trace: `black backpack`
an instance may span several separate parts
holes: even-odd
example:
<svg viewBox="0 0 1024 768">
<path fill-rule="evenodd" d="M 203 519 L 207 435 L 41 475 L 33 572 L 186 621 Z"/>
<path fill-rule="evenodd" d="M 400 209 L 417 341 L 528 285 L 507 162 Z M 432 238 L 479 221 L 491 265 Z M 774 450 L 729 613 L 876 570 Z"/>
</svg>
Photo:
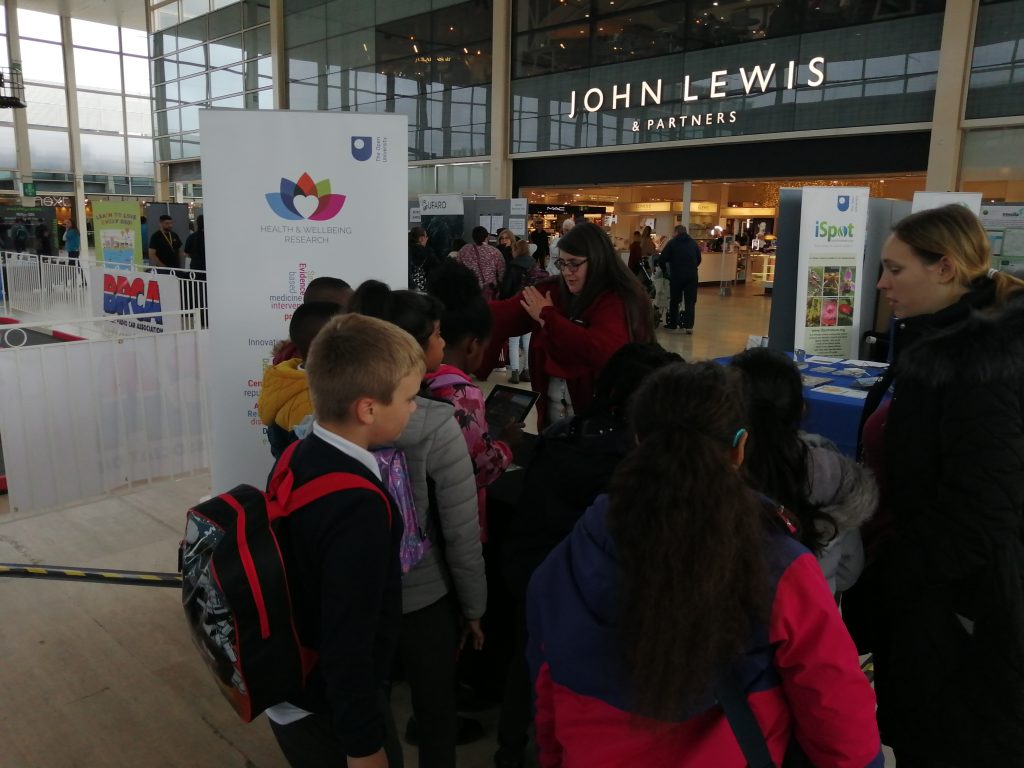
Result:
<svg viewBox="0 0 1024 768">
<path fill-rule="evenodd" d="M 293 615 L 286 568 L 275 532 L 276 522 L 310 503 L 339 490 L 359 488 L 374 491 L 386 502 L 389 527 L 392 517 L 389 499 L 375 484 L 353 473 L 333 472 L 295 488 L 290 462 L 298 441 L 286 448 L 273 472 L 267 493 L 246 484 L 197 505 L 187 512 L 185 536 L 180 545 L 179 566 L 182 573 L 182 604 L 193 640 L 214 675 L 219 688 L 244 722 L 249 722 L 269 707 L 288 700 L 301 691 L 318 658 L 314 650 L 301 646 Z"/>
</svg>

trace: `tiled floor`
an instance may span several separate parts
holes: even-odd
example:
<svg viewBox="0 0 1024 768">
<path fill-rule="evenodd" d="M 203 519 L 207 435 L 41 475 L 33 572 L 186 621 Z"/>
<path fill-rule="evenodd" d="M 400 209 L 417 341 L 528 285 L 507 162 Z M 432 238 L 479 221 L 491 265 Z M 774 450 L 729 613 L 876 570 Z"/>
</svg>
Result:
<svg viewBox="0 0 1024 768">
<path fill-rule="evenodd" d="M 242 725 L 221 698 L 185 633 L 178 590 L 0 578 L 0 768 L 284 768 L 285 764 L 263 718 Z M 0 562 L 9 562 L 173 571 L 186 507 L 211 490 L 207 474 L 164 482 L 72 508 L 11 521 L 7 516 L 6 497 L 0 497 Z M 738 289 L 732 297 L 720 297 L 717 289 L 705 289 L 699 298 L 696 331 L 692 336 L 660 332 L 662 343 L 692 361 L 742 350 L 748 334 L 766 334 L 771 301 L 748 289 Z M 485 740 L 459 749 L 459 767 L 484 768 L 491 765 L 495 712 L 480 714 L 489 731 Z M 409 713 L 407 692 L 400 688 L 394 698 L 400 729 Z M 407 765 L 415 766 L 414 752 L 407 749 Z"/>
</svg>

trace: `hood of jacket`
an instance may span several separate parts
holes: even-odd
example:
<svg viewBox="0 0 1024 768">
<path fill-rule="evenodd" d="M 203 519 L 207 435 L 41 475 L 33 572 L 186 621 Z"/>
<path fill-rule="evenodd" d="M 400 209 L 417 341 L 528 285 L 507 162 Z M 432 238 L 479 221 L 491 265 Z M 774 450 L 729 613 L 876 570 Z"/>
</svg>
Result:
<svg viewBox="0 0 1024 768">
<path fill-rule="evenodd" d="M 258 406 L 259 414 L 262 422 L 267 425 L 275 424 L 290 431 L 307 416 L 313 412 L 306 372 L 300 369 L 301 359 L 293 358 L 265 370 Z"/>
<path fill-rule="evenodd" d="M 408 449 L 424 441 L 429 434 L 437 430 L 447 420 L 454 419 L 455 409 L 450 403 L 421 394 L 415 398 L 416 409 L 412 414 L 406 427 L 394 443 L 395 447 L 403 449 Z"/>
<path fill-rule="evenodd" d="M 838 529 L 837 533 L 858 528 L 875 514 L 879 501 L 879 490 L 871 470 L 854 462 L 839 452 L 835 445 L 820 435 L 801 433 L 800 437 L 807 447 L 808 476 L 810 483 L 809 500 L 830 517 Z M 833 533 L 826 530 L 821 533 Z"/>
<path fill-rule="evenodd" d="M 521 255 L 511 260 L 510 265 L 521 268 L 527 272 L 536 267 L 537 267 L 537 263 L 534 257 L 528 254 L 524 255 Z"/>
<path fill-rule="evenodd" d="M 1024 381 L 1024 294 L 1018 294 L 999 310 L 991 310 L 995 297 L 995 283 L 987 278 L 980 278 L 958 303 L 927 318 L 922 318 L 920 325 L 930 322 L 931 331 L 905 349 L 898 362 L 897 375 L 906 380 L 913 380 L 927 387 L 942 388 L 956 381 L 980 384 L 1011 380 Z"/>
</svg>

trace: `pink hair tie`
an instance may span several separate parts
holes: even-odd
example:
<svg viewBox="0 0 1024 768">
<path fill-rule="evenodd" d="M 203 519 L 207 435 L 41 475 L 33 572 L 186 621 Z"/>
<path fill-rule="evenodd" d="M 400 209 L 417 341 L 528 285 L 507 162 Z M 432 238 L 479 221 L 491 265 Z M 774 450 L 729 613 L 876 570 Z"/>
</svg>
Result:
<svg viewBox="0 0 1024 768">
<path fill-rule="evenodd" d="M 994 268 L 990 268 L 987 273 L 987 276 L 991 279 L 995 277 L 998 273 L 1000 271 Z"/>
</svg>

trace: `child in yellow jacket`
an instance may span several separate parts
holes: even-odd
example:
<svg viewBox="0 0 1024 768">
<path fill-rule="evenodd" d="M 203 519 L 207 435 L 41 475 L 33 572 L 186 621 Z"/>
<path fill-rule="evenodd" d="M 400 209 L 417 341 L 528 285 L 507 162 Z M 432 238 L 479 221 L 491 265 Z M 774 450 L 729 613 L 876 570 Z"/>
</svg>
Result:
<svg viewBox="0 0 1024 768">
<path fill-rule="evenodd" d="M 264 373 L 262 388 L 258 403 L 258 409 L 261 420 L 266 427 L 272 453 L 276 457 L 295 439 L 294 428 L 313 412 L 306 372 L 303 363 L 313 340 L 329 319 L 342 311 L 340 305 L 332 302 L 308 302 L 297 308 L 289 326 L 289 334 L 299 356 L 267 368 Z"/>
</svg>

